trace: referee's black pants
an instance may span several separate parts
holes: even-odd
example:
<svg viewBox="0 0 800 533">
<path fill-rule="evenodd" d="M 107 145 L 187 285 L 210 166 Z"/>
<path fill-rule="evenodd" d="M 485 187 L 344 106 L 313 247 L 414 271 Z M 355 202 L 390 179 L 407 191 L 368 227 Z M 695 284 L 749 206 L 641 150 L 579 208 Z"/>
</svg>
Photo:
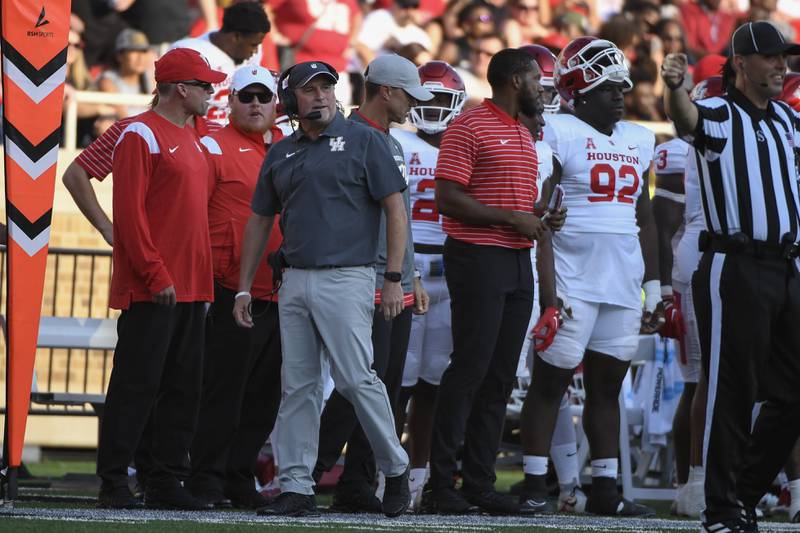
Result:
<svg viewBox="0 0 800 533">
<path fill-rule="evenodd" d="M 464 444 L 462 460 L 463 489 L 477 492 L 493 489 L 495 478 L 494 466 L 501 439 L 508 398 L 513 387 L 517 366 L 533 303 L 533 281 L 530 250 L 474 245 L 448 237 L 444 246 L 445 275 L 451 298 L 453 346 L 450 362 L 441 379 L 435 408 L 431 449 L 431 487 L 436 490 L 453 486 L 457 468 L 456 455 L 460 445 Z"/>
<path fill-rule="evenodd" d="M 209 311 L 206 327 L 203 385 L 198 425 L 191 449 L 191 475 L 188 484 L 194 494 L 225 494 L 232 497 L 250 492 L 254 489 L 254 469 L 259 451 L 266 441 L 274 425 L 281 396 L 281 346 L 277 303 L 253 299 L 254 328 L 249 329 L 236 326 L 232 312 L 236 292 L 215 283 L 215 300 Z"/>
<path fill-rule="evenodd" d="M 147 476 L 147 486 L 175 486 L 185 475 L 186 459 L 195 429 L 201 389 L 205 311 L 205 302 L 178 303 L 173 307 L 138 301 L 121 313 L 117 323 L 118 340 L 114 355 L 114 363 L 107 392 L 98 445 L 97 474 L 102 480 L 102 489 L 127 487 L 127 470 L 150 418 L 151 439 L 149 443 L 151 464 Z"/>
<path fill-rule="evenodd" d="M 709 381 L 704 451 L 705 469 L 706 519 L 710 522 L 740 517 L 739 499 L 749 507 L 754 507 L 783 464 L 800 433 L 800 283 L 794 262 L 773 257 L 705 252 L 693 277 L 693 292 L 700 337 L 704 370 Z M 753 405 L 757 399 L 766 400 L 751 437 L 751 420 Z"/>
<path fill-rule="evenodd" d="M 376 476 L 376 464 L 372 450 L 350 402 L 335 390 L 323 409 L 320 425 L 318 456 L 314 471 L 315 480 L 318 481 L 324 471 L 328 471 L 335 465 L 346 442 L 347 444 L 344 469 L 339 482 L 342 486 L 363 483 L 372 484 Z M 374 357 L 373 368 L 378 376 L 384 383 L 391 407 L 395 410 L 398 402 L 412 323 L 412 307 L 405 308 L 400 314 L 390 321 L 386 320 L 379 306 L 376 306 L 373 318 L 372 340 Z"/>
</svg>

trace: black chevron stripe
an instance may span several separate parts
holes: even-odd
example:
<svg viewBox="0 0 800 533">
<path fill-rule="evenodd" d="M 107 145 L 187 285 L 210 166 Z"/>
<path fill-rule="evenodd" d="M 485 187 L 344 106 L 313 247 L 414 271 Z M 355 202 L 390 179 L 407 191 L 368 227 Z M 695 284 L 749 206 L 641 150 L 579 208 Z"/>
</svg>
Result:
<svg viewBox="0 0 800 533">
<path fill-rule="evenodd" d="M 62 131 L 60 127 L 55 130 L 44 139 L 37 145 L 34 145 L 18 130 L 14 126 L 9 120 L 4 120 L 4 130 L 6 138 L 14 142 L 32 161 L 36 162 L 54 147 L 60 143 Z"/>
<path fill-rule="evenodd" d="M 28 78 L 36 85 L 39 86 L 56 72 L 59 68 L 63 67 L 66 62 L 67 54 L 67 46 L 40 69 L 35 68 L 31 63 L 6 40 L 2 38 L 2 45 L 3 55 L 10 61 Z"/>
<path fill-rule="evenodd" d="M 7 215 L 9 220 L 13 221 L 15 225 L 21 229 L 30 239 L 33 239 L 46 229 L 51 226 L 52 209 L 49 210 L 38 219 L 32 222 L 10 202 L 7 202 Z"/>
</svg>

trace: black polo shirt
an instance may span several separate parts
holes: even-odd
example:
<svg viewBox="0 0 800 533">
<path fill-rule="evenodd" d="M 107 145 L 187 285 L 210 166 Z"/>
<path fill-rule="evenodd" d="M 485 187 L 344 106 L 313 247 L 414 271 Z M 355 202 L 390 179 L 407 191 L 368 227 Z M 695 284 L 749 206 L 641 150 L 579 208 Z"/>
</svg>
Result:
<svg viewBox="0 0 800 533">
<path fill-rule="evenodd" d="M 271 147 L 263 164 L 252 202 L 252 212 L 264 216 L 281 215 L 280 222 L 284 238 L 283 248 L 288 265 L 301 268 L 372 265 L 376 262 L 381 211 L 380 200 L 407 187 L 383 135 L 372 128 L 346 119 L 338 112 L 334 119 L 317 139 L 312 141 L 300 129 Z"/>
</svg>

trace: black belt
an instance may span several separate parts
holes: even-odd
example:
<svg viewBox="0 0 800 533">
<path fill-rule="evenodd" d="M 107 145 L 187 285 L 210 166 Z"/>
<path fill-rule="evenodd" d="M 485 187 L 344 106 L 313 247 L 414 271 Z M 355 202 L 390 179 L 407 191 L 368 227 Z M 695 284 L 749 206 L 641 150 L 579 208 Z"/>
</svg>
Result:
<svg viewBox="0 0 800 533">
<path fill-rule="evenodd" d="M 725 235 L 713 233 L 703 230 L 700 234 L 698 241 L 699 251 L 704 252 L 710 252 L 732 254 L 744 254 L 764 258 L 791 260 L 800 256 L 800 245 L 796 242 L 795 236 L 789 233 L 783 236 L 780 244 L 753 240 L 743 233 L 739 232 L 732 235 Z"/>
<path fill-rule="evenodd" d="M 371 267 L 375 265 L 371 263 L 372 264 L 348 265 L 330 265 L 308 266 L 303 266 L 287 265 L 287 268 L 303 270 L 323 270 L 345 268 L 352 268 Z"/>
<path fill-rule="evenodd" d="M 414 243 L 414 249 L 415 253 L 424 254 L 436 254 L 440 255 L 443 254 L 443 245 L 434 245 L 428 244 Z"/>
</svg>

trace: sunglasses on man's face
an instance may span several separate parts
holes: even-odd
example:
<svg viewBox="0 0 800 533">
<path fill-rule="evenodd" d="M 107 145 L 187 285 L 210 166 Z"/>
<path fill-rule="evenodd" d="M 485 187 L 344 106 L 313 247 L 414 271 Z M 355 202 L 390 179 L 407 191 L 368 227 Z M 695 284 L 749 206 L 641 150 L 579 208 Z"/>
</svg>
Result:
<svg viewBox="0 0 800 533">
<path fill-rule="evenodd" d="M 185 85 L 198 87 L 205 91 L 210 91 L 213 87 L 211 83 L 193 80 L 191 81 L 187 81 L 177 82 Z"/>
<path fill-rule="evenodd" d="M 247 104 L 252 103 L 257 97 L 259 104 L 264 104 L 268 103 L 272 100 L 273 96 L 272 92 L 268 91 L 266 92 L 260 92 L 256 93 L 252 92 L 239 92 L 237 95 L 238 100 L 242 103 Z"/>
</svg>

